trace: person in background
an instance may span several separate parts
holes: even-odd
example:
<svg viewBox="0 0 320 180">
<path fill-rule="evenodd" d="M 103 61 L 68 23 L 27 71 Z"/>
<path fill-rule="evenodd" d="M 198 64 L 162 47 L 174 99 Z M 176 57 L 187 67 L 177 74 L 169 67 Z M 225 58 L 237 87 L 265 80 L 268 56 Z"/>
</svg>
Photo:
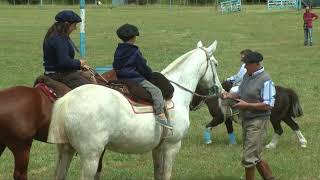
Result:
<svg viewBox="0 0 320 180">
<path fill-rule="evenodd" d="M 84 59 L 75 59 L 75 50 L 78 51 L 77 47 L 75 45 L 71 39 L 70 34 L 75 30 L 78 23 L 81 22 L 81 18 L 74 12 L 69 10 L 64 10 L 60 12 L 55 16 L 56 22 L 51 26 L 47 32 L 43 41 L 43 57 L 44 75 L 49 77 L 57 81 L 61 82 L 65 84 L 72 89 L 85 84 L 89 84 L 91 82 L 81 75 L 80 69 L 88 69 L 89 67 Z"/>
<path fill-rule="evenodd" d="M 239 85 L 240 85 L 244 75 L 245 75 L 246 71 L 245 66 L 244 68 L 245 64 L 243 61 L 244 56 L 247 55 L 247 54 L 252 52 L 253 51 L 249 49 L 245 49 L 240 52 L 240 60 L 242 63 L 242 64 L 237 74 L 233 75 L 228 78 L 227 79 L 228 82 L 232 83 L 233 87 L 230 90 L 230 92 L 237 92 L 238 90 Z"/>
<path fill-rule="evenodd" d="M 271 78 L 262 65 L 263 56 L 258 52 L 252 52 L 243 57 L 243 62 L 245 63 L 245 67 L 247 71 L 243 78 L 243 80 L 239 87 L 238 91 L 231 93 L 225 92 L 221 94 L 222 98 L 232 98 L 239 102 L 235 104 L 234 107 L 239 109 L 239 115 L 242 120 L 243 138 L 243 147 L 242 164 L 245 169 L 246 180 L 255 180 L 255 167 L 257 169 L 263 179 L 273 180 L 276 179 L 272 176 L 272 172 L 266 160 L 262 159 L 261 155 L 263 147 L 263 140 L 266 133 L 267 121 L 270 119 L 271 109 L 274 105 L 275 101 L 275 88 Z"/>
<path fill-rule="evenodd" d="M 304 26 L 304 45 L 307 46 L 308 44 L 308 39 L 309 41 L 309 45 L 312 46 L 312 33 L 313 21 L 314 21 L 319 18 L 318 17 L 316 14 L 311 12 L 311 8 L 309 6 L 305 7 L 305 13 L 303 14 Z"/>
<path fill-rule="evenodd" d="M 148 80 L 152 75 L 152 69 L 147 65 L 147 61 L 143 56 L 139 49 L 135 44 L 137 35 L 139 37 L 139 32 L 137 27 L 133 25 L 129 24 L 125 24 L 117 29 L 117 35 L 123 42 L 118 44 L 115 52 L 114 57 L 113 67 L 116 73 L 118 79 L 127 79 L 132 80 L 136 82 L 142 86 L 147 91 L 151 94 L 153 101 L 153 106 L 155 111 L 156 117 L 156 122 L 165 127 L 169 129 L 173 129 L 173 128 L 167 119 L 164 112 L 164 99 L 161 90 L 150 82 Z"/>
</svg>

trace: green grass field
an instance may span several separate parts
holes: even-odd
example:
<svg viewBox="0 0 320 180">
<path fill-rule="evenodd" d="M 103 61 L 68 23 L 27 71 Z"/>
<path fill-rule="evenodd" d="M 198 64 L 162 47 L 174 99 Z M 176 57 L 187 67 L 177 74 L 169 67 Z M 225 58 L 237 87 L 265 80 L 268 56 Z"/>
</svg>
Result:
<svg viewBox="0 0 320 180">
<path fill-rule="evenodd" d="M 141 31 L 137 43 L 153 69 L 159 71 L 185 52 L 195 48 L 197 41 L 202 40 L 205 46 L 217 39 L 218 45 L 215 56 L 219 63 L 218 69 L 220 80 L 226 79 L 229 75 L 236 73 L 240 65 L 239 60 L 239 53 L 242 49 L 249 48 L 262 52 L 265 58 L 264 64 L 276 84 L 295 89 L 299 95 L 304 111 L 304 116 L 298 120 L 303 133 L 308 141 L 307 149 L 301 149 L 293 132 L 284 124 L 284 133 L 276 150 L 264 150 L 264 156 L 269 162 L 274 172 L 275 176 L 282 180 L 313 180 L 320 179 L 319 136 L 319 104 L 320 78 L 319 74 L 320 66 L 320 20 L 315 22 L 313 31 L 314 47 L 303 47 L 302 11 L 267 11 L 265 6 L 245 6 L 241 13 L 222 15 L 216 12 L 213 7 L 174 7 L 170 9 L 166 7 L 137 7 L 133 6 L 124 8 L 89 7 L 86 11 L 87 54 L 86 58 L 92 67 L 111 65 L 113 54 L 118 42 L 115 32 L 120 25 L 127 22 L 137 25 Z M 47 6 L 40 8 L 36 6 L 13 6 L 0 5 L 0 89 L 18 85 L 24 85 L 31 86 L 35 78 L 43 72 L 42 63 L 42 40 L 49 26 L 54 22 L 53 18 L 58 11 L 66 8 L 78 11 L 78 6 Z M 213 144 L 208 146 L 203 144 L 202 135 L 205 125 L 211 118 L 205 107 L 196 112 L 192 112 L 190 117 L 191 125 L 189 132 L 183 141 L 181 150 L 177 157 L 173 168 L 172 179 L 191 180 L 203 180 L 207 179 L 220 180 L 238 180 L 243 174 L 243 169 L 240 164 L 241 156 L 241 129 L 239 125 L 235 124 L 235 131 L 238 138 L 238 145 L 229 147 L 227 137 L 226 128 L 222 125 L 214 129 Z M 120 154 L 107 151 L 104 158 L 103 179 L 153 179 L 153 168 L 151 154 L 135 155 Z M 56 146 L 42 143 L 34 142 L 31 153 L 29 167 L 29 179 L 52 179 L 55 164 Z M 12 179 L 13 165 L 14 160 L 11 153 L 7 148 L 0 159 L 0 179 Z M 75 156 L 69 171 L 68 179 L 75 179 L 79 177 L 80 164 L 79 157 Z M 78 31 L 72 34 L 75 43 L 79 43 Z M 271 139 L 273 132 L 270 124 L 267 140 Z M 319 8 L 314 12 L 320 13 Z"/>
</svg>

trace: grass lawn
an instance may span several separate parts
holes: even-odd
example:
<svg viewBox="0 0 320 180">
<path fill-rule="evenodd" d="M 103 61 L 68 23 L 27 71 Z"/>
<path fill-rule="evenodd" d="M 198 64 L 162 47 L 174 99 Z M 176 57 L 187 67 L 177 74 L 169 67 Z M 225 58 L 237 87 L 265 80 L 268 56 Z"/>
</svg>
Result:
<svg viewBox="0 0 320 180">
<path fill-rule="evenodd" d="M 137 43 L 153 69 L 159 71 L 165 67 L 178 57 L 196 46 L 197 41 L 202 40 L 205 46 L 217 39 L 218 45 L 215 56 L 219 63 L 218 69 L 220 80 L 226 79 L 229 75 L 236 73 L 240 66 L 239 53 L 242 49 L 248 48 L 259 51 L 263 54 L 265 59 L 264 64 L 266 69 L 272 77 L 275 84 L 293 88 L 299 94 L 304 112 L 304 116 L 298 120 L 302 131 L 308 141 L 307 149 L 301 149 L 294 134 L 285 124 L 284 133 L 276 150 L 264 150 L 264 156 L 269 162 L 276 176 L 282 180 L 313 180 L 320 179 L 319 136 L 319 103 L 320 79 L 319 73 L 320 67 L 320 20 L 315 22 L 313 32 L 314 46 L 308 47 L 303 46 L 302 11 L 267 11 L 265 6 L 244 6 L 243 11 L 239 13 L 222 15 L 216 12 L 213 7 L 175 7 L 171 8 L 150 6 L 144 7 L 109 8 L 103 7 L 89 7 L 86 11 L 87 54 L 86 58 L 92 67 L 110 65 L 113 59 L 113 54 L 118 42 L 115 32 L 120 25 L 127 22 L 137 25 L 141 31 Z M 73 9 L 78 11 L 78 6 L 45 6 L 41 8 L 37 6 L 14 6 L 0 5 L 0 89 L 18 85 L 24 85 L 31 86 L 35 78 L 43 72 L 42 63 L 42 40 L 48 28 L 54 21 L 55 14 L 62 9 Z M 240 164 L 241 156 L 241 129 L 239 125 L 235 125 L 235 131 L 239 145 L 229 147 L 225 125 L 213 129 L 213 144 L 208 146 L 203 144 L 202 135 L 205 125 L 211 118 L 205 107 L 196 112 L 192 112 L 190 117 L 191 125 L 188 134 L 182 142 L 182 147 L 177 157 L 173 168 L 172 179 L 188 179 L 238 180 L 243 174 L 243 169 Z M 134 155 L 120 154 L 107 151 L 104 158 L 103 179 L 153 179 L 153 167 L 151 153 L 140 155 Z M 42 143 L 34 142 L 31 153 L 29 167 L 29 179 L 52 179 L 55 164 L 56 146 Z M 12 179 L 13 165 L 14 160 L 11 153 L 7 148 L 0 159 L 0 179 Z M 69 179 L 75 179 L 79 178 L 80 162 L 77 155 L 73 161 L 69 170 Z M 78 32 L 71 34 L 75 42 L 79 45 L 79 36 Z M 270 123 L 267 140 L 271 139 L 273 132 Z M 315 13 L 320 14 L 320 10 L 316 8 Z"/>
</svg>

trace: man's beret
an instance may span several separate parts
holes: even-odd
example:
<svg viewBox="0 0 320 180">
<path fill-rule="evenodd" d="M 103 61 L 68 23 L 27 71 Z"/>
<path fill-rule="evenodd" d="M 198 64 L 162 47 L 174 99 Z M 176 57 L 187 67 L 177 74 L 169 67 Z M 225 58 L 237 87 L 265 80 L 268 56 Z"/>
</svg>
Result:
<svg viewBox="0 0 320 180">
<path fill-rule="evenodd" d="M 262 61 L 263 61 L 263 57 L 262 54 L 261 54 L 258 52 L 252 52 L 248 53 L 247 55 L 245 55 L 243 59 L 242 59 L 244 63 L 249 64 L 254 63 L 258 63 Z"/>
<path fill-rule="evenodd" d="M 119 38 L 125 42 L 129 40 L 135 36 L 139 36 L 139 32 L 137 27 L 133 25 L 129 24 L 125 24 L 121 26 L 117 29 L 117 32 L 116 32 Z"/>
<path fill-rule="evenodd" d="M 63 22 L 78 23 L 82 21 L 80 17 L 74 12 L 70 10 L 64 10 L 60 12 L 55 16 L 55 20 L 58 22 Z"/>
</svg>

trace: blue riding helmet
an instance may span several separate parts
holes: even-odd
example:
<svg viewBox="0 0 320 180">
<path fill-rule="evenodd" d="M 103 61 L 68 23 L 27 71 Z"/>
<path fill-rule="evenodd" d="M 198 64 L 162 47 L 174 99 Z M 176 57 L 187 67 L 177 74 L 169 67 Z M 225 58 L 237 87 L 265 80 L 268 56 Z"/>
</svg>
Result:
<svg viewBox="0 0 320 180">
<path fill-rule="evenodd" d="M 70 10 L 64 10 L 60 12 L 55 16 L 55 20 L 58 22 L 65 22 L 74 23 L 78 23 L 82 21 L 79 15 L 74 12 Z"/>
</svg>

